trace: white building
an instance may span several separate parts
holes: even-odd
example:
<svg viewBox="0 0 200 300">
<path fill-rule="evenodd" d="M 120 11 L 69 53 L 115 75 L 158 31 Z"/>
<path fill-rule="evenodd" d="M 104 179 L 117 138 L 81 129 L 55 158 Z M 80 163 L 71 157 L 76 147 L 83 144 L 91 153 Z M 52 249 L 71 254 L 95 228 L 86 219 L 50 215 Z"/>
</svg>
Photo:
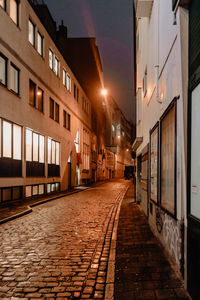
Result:
<svg viewBox="0 0 200 300">
<path fill-rule="evenodd" d="M 137 120 L 136 139 L 133 145 L 133 149 L 137 156 L 137 187 L 136 196 L 149 220 L 152 229 L 163 245 L 168 255 L 181 273 L 185 276 L 186 259 L 184 252 L 185 229 L 187 225 L 186 214 L 186 162 L 187 104 L 188 60 L 188 11 L 177 5 L 176 18 L 172 9 L 172 1 L 160 0 L 134 0 L 136 19 L 136 54 L 137 76 Z"/>
</svg>

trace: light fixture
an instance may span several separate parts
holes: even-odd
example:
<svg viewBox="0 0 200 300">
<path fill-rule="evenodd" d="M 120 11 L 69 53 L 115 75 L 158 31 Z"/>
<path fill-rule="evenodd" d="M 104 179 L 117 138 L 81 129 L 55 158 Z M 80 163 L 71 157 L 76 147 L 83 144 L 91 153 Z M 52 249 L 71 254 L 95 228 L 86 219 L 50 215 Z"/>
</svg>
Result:
<svg viewBox="0 0 200 300">
<path fill-rule="evenodd" d="M 102 89 L 101 94 L 105 96 L 107 95 L 107 90 L 106 89 Z"/>
<path fill-rule="evenodd" d="M 41 95 L 41 91 L 37 91 L 37 95 L 40 96 Z"/>
</svg>

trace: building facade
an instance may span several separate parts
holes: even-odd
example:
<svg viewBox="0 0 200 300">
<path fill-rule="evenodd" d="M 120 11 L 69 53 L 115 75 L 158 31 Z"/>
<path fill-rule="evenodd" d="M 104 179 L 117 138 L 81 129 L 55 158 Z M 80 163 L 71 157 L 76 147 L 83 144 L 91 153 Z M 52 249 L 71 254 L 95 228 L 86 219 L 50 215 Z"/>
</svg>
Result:
<svg viewBox="0 0 200 300">
<path fill-rule="evenodd" d="M 31 2 L 27 1 L 12 1 L 8 0 L 0 2 L 0 112 L 0 193 L 1 201 L 20 199 L 61 190 L 66 190 L 72 186 L 89 181 L 91 177 L 91 102 L 70 68 L 54 41 L 39 18 Z"/>
<path fill-rule="evenodd" d="M 187 100 L 188 78 L 188 10 L 178 4 L 173 12 L 172 1 L 154 0 L 145 1 L 135 0 L 134 3 L 136 19 L 136 58 L 137 78 L 136 82 L 137 100 L 137 119 L 136 138 L 132 148 L 136 152 L 137 160 L 137 172 L 136 199 L 141 205 L 148 218 L 151 227 L 154 233 L 160 240 L 167 254 L 183 277 L 186 278 L 186 272 L 187 261 L 185 247 L 185 241 L 187 234 L 187 213 L 186 209 L 187 203 L 186 185 L 187 163 Z"/>
</svg>

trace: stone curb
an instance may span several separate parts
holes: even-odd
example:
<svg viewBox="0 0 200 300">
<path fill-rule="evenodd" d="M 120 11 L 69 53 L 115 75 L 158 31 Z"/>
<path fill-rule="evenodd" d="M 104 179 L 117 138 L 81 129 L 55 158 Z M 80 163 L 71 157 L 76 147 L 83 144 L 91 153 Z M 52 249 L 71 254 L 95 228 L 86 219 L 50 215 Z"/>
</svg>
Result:
<svg viewBox="0 0 200 300">
<path fill-rule="evenodd" d="M 119 215 L 122 202 L 130 186 L 129 184 L 121 200 L 119 201 L 117 210 L 115 218 L 114 223 L 111 241 L 110 251 L 108 263 L 107 277 L 106 280 L 105 296 L 104 300 L 114 300 L 114 293 L 115 273 L 115 265 L 116 249 L 117 231 L 119 219 Z"/>
</svg>

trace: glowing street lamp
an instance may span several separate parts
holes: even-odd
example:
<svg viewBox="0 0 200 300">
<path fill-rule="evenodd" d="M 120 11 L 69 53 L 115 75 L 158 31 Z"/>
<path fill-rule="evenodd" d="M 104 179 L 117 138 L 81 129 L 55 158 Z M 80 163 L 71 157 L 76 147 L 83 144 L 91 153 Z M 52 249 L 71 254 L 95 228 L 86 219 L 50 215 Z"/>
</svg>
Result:
<svg viewBox="0 0 200 300">
<path fill-rule="evenodd" d="M 107 94 L 107 90 L 106 89 L 102 89 L 101 94 L 104 96 L 108 95 Z"/>
</svg>

